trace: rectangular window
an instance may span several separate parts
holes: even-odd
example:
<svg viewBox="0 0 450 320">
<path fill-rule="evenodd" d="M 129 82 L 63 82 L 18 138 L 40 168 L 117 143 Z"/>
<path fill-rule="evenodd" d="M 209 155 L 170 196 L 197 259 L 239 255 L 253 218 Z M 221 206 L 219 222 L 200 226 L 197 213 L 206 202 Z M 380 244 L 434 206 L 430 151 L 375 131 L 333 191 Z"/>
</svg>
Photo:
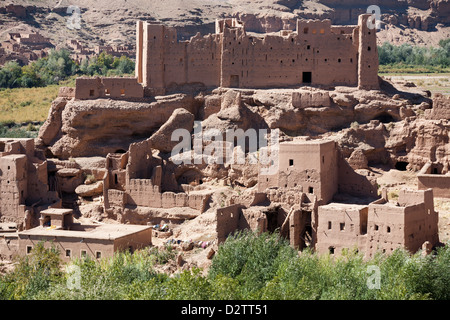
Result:
<svg viewBox="0 0 450 320">
<path fill-rule="evenodd" d="M 345 229 L 345 223 L 340 223 L 340 231 L 344 231 Z"/>
<path fill-rule="evenodd" d="M 303 72 L 302 77 L 302 82 L 305 83 L 312 83 L 312 72 Z"/>
<path fill-rule="evenodd" d="M 32 250 L 32 246 L 27 246 L 26 249 L 26 253 L 29 254 L 30 254 Z"/>
<path fill-rule="evenodd" d="M 289 159 L 289 166 L 293 166 L 294 164 L 294 160 L 293 159 Z"/>
<path fill-rule="evenodd" d="M 313 187 L 309 187 L 308 190 L 309 193 L 312 194 L 314 193 L 314 188 Z"/>
<path fill-rule="evenodd" d="M 94 90 L 90 90 L 89 93 L 90 96 L 93 97 L 95 93 L 95 91 Z"/>
<path fill-rule="evenodd" d="M 65 252 L 65 256 L 67 257 L 71 257 L 71 250 L 70 249 L 66 249 Z"/>
<path fill-rule="evenodd" d="M 330 221 L 328 221 L 328 229 L 331 230 L 332 228 L 332 222 Z"/>
<path fill-rule="evenodd" d="M 81 250 L 81 257 L 83 258 L 87 257 L 87 251 L 85 250 Z"/>
<path fill-rule="evenodd" d="M 120 89 L 120 92 L 121 96 L 125 96 L 125 89 Z"/>
<path fill-rule="evenodd" d="M 96 254 L 96 258 L 99 259 L 101 258 L 101 254 L 102 255 L 100 251 L 97 251 Z"/>
</svg>

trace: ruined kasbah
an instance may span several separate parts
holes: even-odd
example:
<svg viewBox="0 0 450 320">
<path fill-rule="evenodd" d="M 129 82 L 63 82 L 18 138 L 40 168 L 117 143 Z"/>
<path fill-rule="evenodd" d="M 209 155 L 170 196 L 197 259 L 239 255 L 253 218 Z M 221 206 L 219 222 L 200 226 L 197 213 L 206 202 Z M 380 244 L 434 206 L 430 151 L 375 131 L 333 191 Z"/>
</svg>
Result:
<svg viewBox="0 0 450 320">
<path fill-rule="evenodd" d="M 449 151 L 449 99 L 441 95 L 430 96 L 416 88 L 393 83 L 378 76 L 377 34 L 370 14 L 361 14 L 355 26 L 332 25 L 330 20 L 298 20 L 295 29 L 266 34 L 247 33 L 244 24 L 236 18 L 217 20 L 214 34 L 196 35 L 188 40 L 178 40 L 176 28 L 142 21 L 136 22 L 136 77 L 79 77 L 75 87 L 61 88 L 36 139 L 0 139 L 0 257 L 5 260 L 29 254 L 38 242 L 58 246 L 63 261 L 86 256 L 96 259 L 112 256 L 115 252 L 171 243 L 187 254 L 196 246 L 203 249 L 200 258 L 188 259 L 184 266 L 208 267 L 219 246 L 237 231 L 248 229 L 258 232 L 278 232 L 300 253 L 306 249 L 338 257 L 346 250 L 358 250 L 367 260 L 379 252 L 389 254 L 398 248 L 428 254 L 440 244 L 439 213 L 435 208 L 435 197 L 450 198 Z M 409 183 L 403 183 L 394 197 L 388 189 L 392 184 L 382 182 L 383 172 L 411 172 Z"/>
</svg>

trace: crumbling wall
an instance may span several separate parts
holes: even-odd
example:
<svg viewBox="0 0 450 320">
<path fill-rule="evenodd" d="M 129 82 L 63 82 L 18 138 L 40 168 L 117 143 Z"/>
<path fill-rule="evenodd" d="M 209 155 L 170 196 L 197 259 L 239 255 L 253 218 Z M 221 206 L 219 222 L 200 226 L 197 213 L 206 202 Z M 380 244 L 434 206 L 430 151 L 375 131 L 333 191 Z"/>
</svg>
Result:
<svg viewBox="0 0 450 320">
<path fill-rule="evenodd" d="M 239 219 L 241 212 L 242 206 L 238 204 L 233 205 L 217 209 L 217 229 L 216 227 L 218 243 L 221 243 L 225 241 L 228 235 L 234 232 L 238 229 L 239 223 Z"/>
<path fill-rule="evenodd" d="M 139 82 L 155 94 L 162 94 L 169 86 L 193 83 L 202 83 L 208 87 L 229 87 L 252 88 L 283 87 L 303 84 L 359 86 L 370 89 L 378 88 L 378 63 L 376 43 L 376 32 L 367 30 L 367 20 L 369 15 L 362 15 L 358 27 L 331 27 L 331 20 L 297 20 L 297 32 L 283 32 L 278 35 L 267 34 L 263 36 L 247 35 L 241 23 L 235 22 L 218 21 L 215 34 L 203 36 L 197 34 L 188 41 L 178 42 L 175 28 L 141 22 L 137 22 L 137 53 L 136 76 Z M 364 49 L 363 54 L 358 53 Z"/>
<path fill-rule="evenodd" d="M 138 83 L 136 78 L 132 77 L 116 77 L 118 78 L 99 77 L 93 78 L 81 77 L 76 79 L 75 98 L 81 100 L 86 99 L 109 98 L 119 99 L 138 98 L 144 98 L 144 88 Z"/>
</svg>

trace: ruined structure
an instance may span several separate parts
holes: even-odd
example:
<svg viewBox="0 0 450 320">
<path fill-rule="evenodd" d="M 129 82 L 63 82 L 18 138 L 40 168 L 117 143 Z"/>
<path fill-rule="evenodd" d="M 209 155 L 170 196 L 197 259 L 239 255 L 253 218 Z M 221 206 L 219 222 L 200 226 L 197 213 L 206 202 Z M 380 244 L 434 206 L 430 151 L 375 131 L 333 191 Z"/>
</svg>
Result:
<svg viewBox="0 0 450 320">
<path fill-rule="evenodd" d="M 339 152 L 334 141 L 296 140 L 280 144 L 278 160 L 278 172 L 270 176 L 260 174 L 258 178 L 258 193 L 250 203 L 235 199 L 236 204 L 217 210 L 217 229 L 219 241 L 224 241 L 228 234 L 240 229 L 250 228 L 256 231 L 274 231 L 277 227 L 290 241 L 291 245 L 301 250 L 306 247 L 314 248 L 317 252 L 339 255 L 345 250 L 356 250 L 364 254 L 367 258 L 371 257 L 378 251 L 390 253 L 397 248 L 404 248 L 414 253 L 427 241 L 433 246 L 439 244 L 438 231 L 438 213 L 434 211 L 433 190 L 429 189 L 422 191 L 402 190 L 396 203 L 389 202 L 385 190 L 379 200 L 376 186 L 364 176 L 353 171 L 348 164 L 342 168 L 344 161 L 338 161 Z M 340 187 L 341 180 L 351 185 L 355 188 Z M 364 184 L 373 186 L 365 189 Z"/>
<path fill-rule="evenodd" d="M 370 258 L 377 250 L 388 252 L 401 247 L 415 253 L 425 241 L 432 246 L 438 245 L 438 216 L 433 207 L 433 193 L 440 196 L 447 187 L 428 183 L 419 175 L 423 190 L 401 192 L 397 202 L 388 201 L 385 190 L 380 198 L 375 174 L 370 169 L 372 164 L 420 166 L 435 154 L 443 156 L 432 160 L 442 173 L 446 172 L 444 148 L 427 152 L 417 151 L 415 162 L 406 163 L 413 147 L 422 143 L 419 127 L 414 133 L 416 140 L 402 127 L 421 111 L 431 108 L 431 99 L 415 93 L 402 93 L 377 77 L 378 61 L 375 30 L 369 28 L 370 15 L 361 15 L 357 26 L 331 26 L 330 20 L 316 21 L 298 20 L 295 31 L 261 35 L 247 34 L 243 25 L 236 19 L 217 20 L 215 34 L 197 35 L 186 41 L 178 41 L 175 29 L 139 21 L 137 25 L 136 77 L 119 78 L 103 77 L 76 79 L 76 87 L 61 89 L 36 140 L 17 140 L 5 142 L 0 159 L 2 187 L 0 221 L 19 223 L 18 243 L 13 245 L 10 234 L 0 252 L 11 255 L 12 248 L 24 255 L 37 239 L 59 240 L 65 259 L 88 251 L 82 242 L 91 244 L 93 258 L 110 255 L 117 249 L 127 249 L 134 240 L 148 246 L 151 239 L 142 240 L 137 230 L 147 235 L 148 227 L 136 227 L 129 224 L 154 225 L 164 222 L 174 228 L 196 220 L 202 229 L 214 224 L 213 236 L 220 243 L 237 230 L 248 229 L 272 232 L 278 230 L 298 251 L 308 247 L 320 253 L 341 254 L 344 249 L 356 249 Z M 265 130 L 270 135 L 280 128 L 278 151 L 270 164 L 249 164 L 250 148 L 244 145 L 245 163 L 210 163 L 212 156 L 204 153 L 212 145 L 212 140 L 195 141 L 199 127 L 216 130 L 218 139 L 233 129 L 240 134 L 220 146 L 231 144 L 236 151 L 236 140 L 246 140 L 245 130 Z M 180 164 L 171 152 L 179 142 L 172 135 L 176 129 L 184 129 L 186 145 L 194 146 L 198 153 L 185 150 L 183 154 L 200 161 Z M 73 214 L 85 214 L 98 220 L 111 219 L 126 225 L 120 230 L 119 224 L 84 226 L 73 222 Z M 421 112 L 431 118 L 440 116 L 432 112 Z M 236 186 L 246 190 L 241 193 L 233 192 Z M 433 119 L 435 127 L 440 126 L 439 120 Z M 260 143 L 256 153 L 264 151 Z"/>
<path fill-rule="evenodd" d="M 32 218 L 42 210 L 51 207 L 60 207 L 61 203 L 60 199 L 56 191 L 49 190 L 47 168 L 47 161 L 41 152 L 35 150 L 34 139 L 15 139 L 1 138 L 0 143 L 0 191 L 1 195 L 0 200 L 0 221 L 5 222 L 12 222 L 20 225 L 20 229 L 32 226 Z"/>
<path fill-rule="evenodd" d="M 330 20 L 318 21 L 298 20 L 295 32 L 282 32 L 278 35 L 272 34 L 261 36 L 247 34 L 243 25 L 235 19 L 216 20 L 216 33 L 202 37 L 198 34 L 188 41 L 177 41 L 176 29 L 140 21 L 137 23 L 136 74 L 139 83 L 155 94 L 164 93 L 168 88 L 191 84 L 200 83 L 208 87 L 263 88 L 284 87 L 305 85 L 320 85 L 331 86 L 336 85 L 357 86 L 363 89 L 378 89 L 378 58 L 376 42 L 376 32 L 370 29 L 368 22 L 372 15 L 360 15 L 358 26 L 332 26 Z"/>
<path fill-rule="evenodd" d="M 42 241 L 47 248 L 52 244 L 59 250 L 62 260 L 67 261 L 74 257 L 81 258 L 88 256 L 93 259 L 99 259 L 105 257 L 110 257 L 117 251 L 129 250 L 130 252 L 151 245 L 152 232 L 151 227 L 147 226 L 128 225 L 118 224 L 100 224 L 88 225 L 73 222 L 71 209 L 48 209 L 41 212 L 40 226 L 24 231 L 18 233 L 18 248 L 19 254 L 29 254 L 35 245 Z"/>
<path fill-rule="evenodd" d="M 450 198 L 450 177 L 448 163 L 443 164 L 436 162 L 427 162 L 417 175 L 418 185 L 419 190 L 424 190 L 429 188 L 433 188 L 433 192 L 436 197 Z"/>
</svg>

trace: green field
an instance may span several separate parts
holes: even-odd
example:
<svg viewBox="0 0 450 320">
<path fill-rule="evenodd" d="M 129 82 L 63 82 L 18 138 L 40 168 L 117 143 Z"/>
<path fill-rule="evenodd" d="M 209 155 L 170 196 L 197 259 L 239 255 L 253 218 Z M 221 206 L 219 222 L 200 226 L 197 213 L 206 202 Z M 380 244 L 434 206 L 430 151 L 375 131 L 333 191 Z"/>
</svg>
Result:
<svg viewBox="0 0 450 320">
<path fill-rule="evenodd" d="M 43 122 L 47 117 L 51 102 L 58 96 L 59 85 L 50 85 L 52 86 L 33 88 L 22 88 L 6 89 L 0 90 L 0 123 L 8 123 L 12 122 L 16 123 L 31 122 L 36 121 Z"/>
</svg>

